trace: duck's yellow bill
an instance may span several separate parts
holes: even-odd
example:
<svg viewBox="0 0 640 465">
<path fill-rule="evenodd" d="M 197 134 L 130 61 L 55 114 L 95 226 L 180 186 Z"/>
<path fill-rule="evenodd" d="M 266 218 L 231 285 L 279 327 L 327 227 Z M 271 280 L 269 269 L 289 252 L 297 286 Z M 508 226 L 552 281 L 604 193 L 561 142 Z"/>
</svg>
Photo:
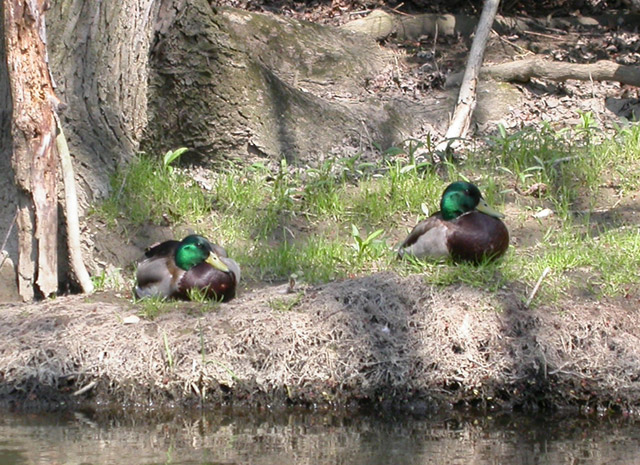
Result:
<svg viewBox="0 0 640 465">
<path fill-rule="evenodd" d="M 215 268 L 219 270 L 224 272 L 228 272 L 229 270 L 228 266 L 223 262 L 217 254 L 213 253 L 212 252 L 206 260 L 206 262 L 213 266 Z"/>
<path fill-rule="evenodd" d="M 480 199 L 480 201 L 476 207 L 476 211 L 477 210 L 483 213 L 496 218 L 504 218 L 505 215 L 490 207 L 484 199 Z"/>
</svg>

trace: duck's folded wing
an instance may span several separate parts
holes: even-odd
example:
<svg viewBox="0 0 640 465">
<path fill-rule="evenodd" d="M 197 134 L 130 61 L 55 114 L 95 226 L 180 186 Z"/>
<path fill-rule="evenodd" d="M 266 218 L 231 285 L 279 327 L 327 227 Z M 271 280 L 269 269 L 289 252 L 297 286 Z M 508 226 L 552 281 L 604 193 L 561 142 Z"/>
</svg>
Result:
<svg viewBox="0 0 640 465">
<path fill-rule="evenodd" d="M 167 263 L 167 257 L 155 257 L 146 259 L 139 263 L 136 273 L 136 285 L 135 292 L 138 298 L 153 296 L 166 297 L 170 297 L 175 291 L 175 281 Z"/>
<path fill-rule="evenodd" d="M 173 257 L 178 246 L 181 242 L 174 240 L 169 240 L 158 244 L 158 242 L 145 250 L 145 258 L 162 257 Z"/>
<path fill-rule="evenodd" d="M 398 252 L 399 256 L 410 255 L 420 258 L 430 257 L 431 258 L 441 258 L 449 255 L 449 251 L 447 245 L 447 228 L 445 222 L 436 214 L 424 220 L 416 225 L 399 247 Z"/>
</svg>

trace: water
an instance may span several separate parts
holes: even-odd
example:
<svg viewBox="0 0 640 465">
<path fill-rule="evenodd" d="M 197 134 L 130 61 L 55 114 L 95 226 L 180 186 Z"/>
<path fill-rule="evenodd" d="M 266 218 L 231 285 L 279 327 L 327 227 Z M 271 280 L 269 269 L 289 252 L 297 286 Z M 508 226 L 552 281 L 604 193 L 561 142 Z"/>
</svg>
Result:
<svg viewBox="0 0 640 465">
<path fill-rule="evenodd" d="M 354 419 L 328 415 L 295 413 L 276 416 L 261 416 L 208 414 L 199 416 L 149 420 L 96 419 L 81 413 L 41 414 L 16 414 L 1 412 L 0 417 L 0 465 L 141 464 L 221 465 L 226 464 L 285 465 L 300 464 L 365 465 L 433 464 L 472 465 L 499 464 L 519 465 L 602 464 L 640 464 L 640 424 L 627 420 L 546 419 L 514 416 L 480 417 L 463 420 L 450 418 L 423 420 L 398 419 L 384 420 L 360 416 Z"/>
</svg>

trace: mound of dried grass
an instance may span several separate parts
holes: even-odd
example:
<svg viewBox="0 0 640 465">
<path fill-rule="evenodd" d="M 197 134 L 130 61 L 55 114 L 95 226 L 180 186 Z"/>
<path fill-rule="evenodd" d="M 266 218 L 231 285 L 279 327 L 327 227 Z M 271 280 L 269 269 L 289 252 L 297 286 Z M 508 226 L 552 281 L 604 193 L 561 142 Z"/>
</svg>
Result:
<svg viewBox="0 0 640 465">
<path fill-rule="evenodd" d="M 247 292 L 234 301 L 205 314 L 177 310 L 154 320 L 125 325 L 123 318 L 137 311 L 128 301 L 88 302 L 81 297 L 67 297 L 40 304 L 0 308 L 0 396 L 3 401 L 32 402 L 47 400 L 95 405 L 144 406 L 191 402 L 240 402 L 252 405 L 291 403 L 324 406 L 342 406 L 354 403 L 419 408 L 459 403 L 478 403 L 504 407 L 634 407 L 640 405 L 640 312 L 605 303 L 571 302 L 561 311 L 549 308 L 525 309 L 521 303 L 521 293 L 511 289 L 492 294 L 464 286 L 437 288 L 423 283 L 420 275 L 403 278 L 391 273 L 385 273 L 304 289 L 304 295 L 284 293 L 285 287 L 273 287 Z"/>
</svg>

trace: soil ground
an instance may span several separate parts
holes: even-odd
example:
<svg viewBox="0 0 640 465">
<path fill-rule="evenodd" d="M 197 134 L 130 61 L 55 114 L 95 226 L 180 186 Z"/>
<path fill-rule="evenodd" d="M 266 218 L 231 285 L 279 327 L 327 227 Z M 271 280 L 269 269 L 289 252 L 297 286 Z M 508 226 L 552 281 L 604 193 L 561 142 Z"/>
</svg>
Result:
<svg viewBox="0 0 640 465">
<path fill-rule="evenodd" d="M 269 408 L 291 405 L 325 408 L 380 407 L 422 414 L 453 406 L 489 409 L 574 409 L 630 413 L 640 408 L 640 292 L 635 288 L 619 299 L 596 300 L 590 295 L 572 295 L 558 303 L 527 308 L 523 303 L 530 290 L 512 283 L 495 292 L 487 292 L 462 284 L 442 288 L 425 283 L 420 275 L 403 277 L 387 272 L 314 286 L 290 288 L 287 284 L 249 283 L 234 301 L 212 307 L 194 303 L 175 303 L 175 309 L 153 320 L 137 319 L 138 310 L 127 293 L 109 292 L 86 296 L 68 296 L 30 305 L 1 305 L 0 345 L 0 400 L 4 405 L 26 408 L 68 406 L 118 409 L 230 404 Z M 538 81 L 516 87 L 522 104 L 499 119 L 512 129 L 546 120 L 564 126 L 578 120 L 576 109 L 592 110 L 603 128 L 611 127 L 622 116 L 630 116 L 639 103 L 637 90 L 614 83 L 554 83 Z M 486 59 L 495 62 L 514 55 L 520 46 L 583 63 L 606 57 L 640 64 L 640 41 L 637 32 L 603 31 L 586 39 L 584 33 L 532 34 L 526 37 L 493 38 Z M 420 54 L 426 43 L 386 43 L 399 51 L 402 79 L 380 76 L 379 92 L 415 94 L 417 100 L 432 92 L 437 95 L 444 74 L 462 68 L 468 43 L 456 37 L 439 42 L 436 63 Z M 168 228 L 150 229 L 140 242 L 123 245 L 120 234 L 97 228 L 93 231 L 97 255 L 103 264 L 125 268 L 135 261 L 147 244 L 166 237 Z M 602 186 L 602 222 L 616 220 L 636 228 L 640 223 L 639 193 L 627 193 L 619 203 L 615 186 Z M 546 228 L 513 203 L 506 206 L 513 246 L 532 244 L 541 238 Z M 305 18 L 341 23 L 322 3 L 319 10 L 290 13 Z M 477 135 L 482 136 L 495 130 L 495 114 L 478 121 Z"/>
</svg>

